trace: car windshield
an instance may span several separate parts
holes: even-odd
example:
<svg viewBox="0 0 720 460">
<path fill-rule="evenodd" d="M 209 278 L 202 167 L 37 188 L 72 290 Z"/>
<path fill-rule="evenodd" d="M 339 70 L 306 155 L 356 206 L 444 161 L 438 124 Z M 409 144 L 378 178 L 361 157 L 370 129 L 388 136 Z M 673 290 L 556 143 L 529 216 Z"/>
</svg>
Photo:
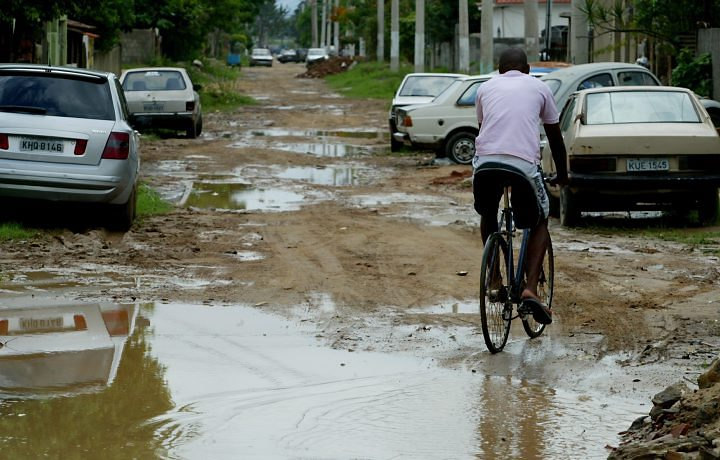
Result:
<svg viewBox="0 0 720 460">
<path fill-rule="evenodd" d="M 269 50 L 265 49 L 254 49 L 252 53 L 252 55 L 259 56 L 268 56 L 271 54 Z"/>
<path fill-rule="evenodd" d="M 434 97 L 438 95 L 454 81 L 458 77 L 450 76 L 409 76 L 406 80 L 400 92 L 399 96 L 425 96 Z"/>
<path fill-rule="evenodd" d="M 307 56 L 320 56 L 325 54 L 324 50 L 322 49 L 309 49 L 307 54 L 309 55 Z"/>
<path fill-rule="evenodd" d="M 112 97 L 107 80 L 103 78 L 95 78 L 87 79 L 75 77 L 66 77 L 55 74 L 39 75 L 20 72 L 14 73 L 0 73 L 0 112 L 12 112 L 41 114 L 53 116 L 92 119 L 115 120 L 115 113 Z"/>
<path fill-rule="evenodd" d="M 623 91 L 621 92 L 603 92 L 588 94 L 586 98 L 585 123 L 589 125 L 606 124 L 639 123 L 665 123 L 670 122 L 699 123 L 700 119 L 691 98 L 687 93 L 676 91 Z"/>
<path fill-rule="evenodd" d="M 127 73 L 123 82 L 123 89 L 126 91 L 153 91 L 176 90 L 183 90 L 187 88 L 181 73 L 177 71 L 157 70 L 133 72 Z"/>
</svg>

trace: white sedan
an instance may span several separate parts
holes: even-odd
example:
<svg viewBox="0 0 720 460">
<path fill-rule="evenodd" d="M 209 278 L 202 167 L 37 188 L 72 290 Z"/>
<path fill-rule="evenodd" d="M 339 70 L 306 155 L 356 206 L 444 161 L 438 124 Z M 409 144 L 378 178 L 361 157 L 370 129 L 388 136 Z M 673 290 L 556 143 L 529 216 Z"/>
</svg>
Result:
<svg viewBox="0 0 720 460">
<path fill-rule="evenodd" d="M 475 96 L 480 85 L 490 79 L 493 75 L 480 75 L 456 79 L 430 103 L 402 107 L 397 109 L 397 130 L 392 137 L 398 142 L 403 142 L 418 148 L 428 148 L 444 154 L 453 161 L 460 164 L 470 164 L 475 152 L 474 142 L 479 131 L 479 127 L 475 110 Z"/>
<path fill-rule="evenodd" d="M 693 92 L 683 88 L 655 86 L 626 86 L 601 88 L 579 91 L 570 96 L 561 116 L 560 125 L 567 149 L 569 184 L 561 188 L 550 187 L 551 213 L 558 213 L 562 224 L 568 226 L 576 224 L 584 211 L 623 211 L 649 209 L 697 210 L 701 223 L 714 223 L 718 215 L 720 176 L 720 138 L 708 113 Z M 550 149 L 547 145 L 543 152 L 543 170 L 551 174 L 554 170 Z"/>
</svg>

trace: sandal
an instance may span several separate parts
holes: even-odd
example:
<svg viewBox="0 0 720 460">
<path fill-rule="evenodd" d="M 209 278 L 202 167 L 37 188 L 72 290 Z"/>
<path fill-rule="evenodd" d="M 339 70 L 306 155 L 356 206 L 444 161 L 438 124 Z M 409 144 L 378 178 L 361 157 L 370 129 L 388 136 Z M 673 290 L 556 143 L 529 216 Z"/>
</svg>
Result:
<svg viewBox="0 0 720 460">
<path fill-rule="evenodd" d="M 552 323 L 552 312 L 550 308 L 543 304 L 540 300 L 531 297 L 527 297 L 522 299 L 521 307 L 527 308 L 532 312 L 534 320 L 539 323 L 547 325 Z"/>
</svg>

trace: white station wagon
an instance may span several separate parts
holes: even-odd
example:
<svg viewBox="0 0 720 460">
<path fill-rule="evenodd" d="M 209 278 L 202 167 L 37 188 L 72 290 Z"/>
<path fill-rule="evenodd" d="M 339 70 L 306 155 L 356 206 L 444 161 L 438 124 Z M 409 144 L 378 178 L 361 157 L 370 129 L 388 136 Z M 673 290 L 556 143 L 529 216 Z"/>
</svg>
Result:
<svg viewBox="0 0 720 460">
<path fill-rule="evenodd" d="M 624 86 L 601 88 L 579 91 L 570 96 L 561 116 L 560 124 L 568 154 L 569 185 L 561 188 L 549 187 L 551 198 L 551 213 L 558 214 L 563 225 L 570 226 L 577 223 L 582 211 L 621 211 L 651 209 L 698 210 L 700 222 L 713 223 L 718 215 L 720 176 L 720 138 L 708 113 L 693 92 L 684 88 L 657 86 Z M 543 169 L 547 173 L 555 172 L 549 145 L 543 150 Z"/>
</svg>

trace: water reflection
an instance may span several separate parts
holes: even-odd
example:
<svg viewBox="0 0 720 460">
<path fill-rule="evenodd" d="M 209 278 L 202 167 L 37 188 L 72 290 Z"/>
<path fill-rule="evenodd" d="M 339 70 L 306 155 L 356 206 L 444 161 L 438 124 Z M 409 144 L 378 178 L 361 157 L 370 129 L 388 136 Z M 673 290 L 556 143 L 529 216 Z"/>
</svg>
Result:
<svg viewBox="0 0 720 460">
<path fill-rule="evenodd" d="M 58 458 L 150 459 L 163 457 L 162 447 L 143 423 L 150 418 L 166 411 L 172 406 L 169 393 L 164 383 L 164 370 L 150 354 L 145 335 L 148 323 L 144 317 L 138 316 L 136 307 L 107 304 L 75 304 L 71 305 L 0 309 L 1 340 L 4 345 L 0 351 L 0 372 L 3 389 L 0 395 L 0 444 L 5 458 L 21 459 Z"/>
<path fill-rule="evenodd" d="M 246 184 L 238 183 L 205 183 L 199 182 L 193 184 L 193 188 L 185 205 L 205 209 L 224 209 L 258 211 L 285 211 L 299 209 L 303 199 L 303 195 L 280 189 L 258 189 Z"/>
</svg>

